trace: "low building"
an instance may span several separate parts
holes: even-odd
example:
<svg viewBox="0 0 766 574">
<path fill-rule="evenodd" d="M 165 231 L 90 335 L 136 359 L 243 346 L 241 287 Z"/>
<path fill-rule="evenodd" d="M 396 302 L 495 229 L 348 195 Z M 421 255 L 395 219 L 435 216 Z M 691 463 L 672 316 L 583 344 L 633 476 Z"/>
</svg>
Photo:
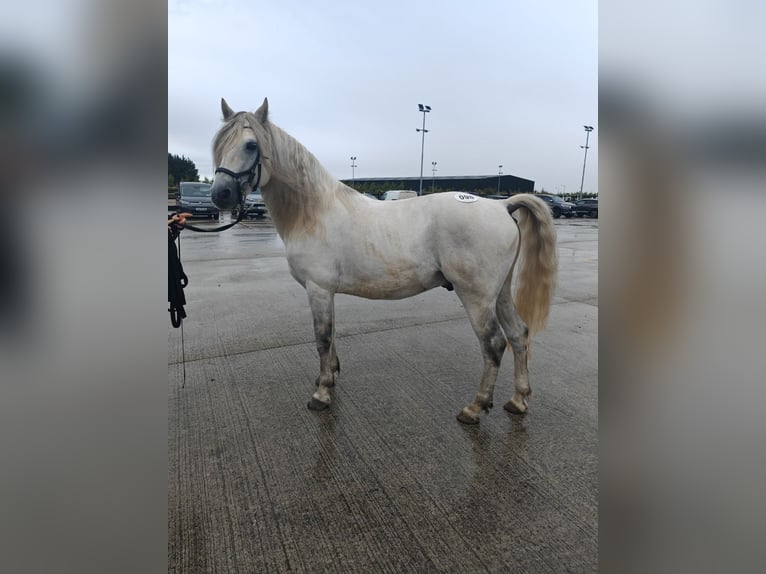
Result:
<svg viewBox="0 0 766 574">
<path fill-rule="evenodd" d="M 508 195 L 516 193 L 534 193 L 534 181 L 510 175 L 481 175 L 479 176 L 451 176 L 423 177 L 423 194 L 453 190 L 474 192 L 478 193 Z M 420 186 L 420 177 L 381 177 L 379 178 L 357 178 L 340 180 L 345 184 L 361 191 L 378 194 L 390 189 L 418 191 Z"/>
</svg>

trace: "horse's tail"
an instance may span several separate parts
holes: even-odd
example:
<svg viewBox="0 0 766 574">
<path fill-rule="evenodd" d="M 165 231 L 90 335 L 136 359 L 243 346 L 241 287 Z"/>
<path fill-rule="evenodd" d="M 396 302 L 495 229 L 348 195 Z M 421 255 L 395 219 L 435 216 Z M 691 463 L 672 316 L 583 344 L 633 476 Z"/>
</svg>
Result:
<svg viewBox="0 0 766 574">
<path fill-rule="evenodd" d="M 556 234 L 550 210 L 546 203 L 530 194 L 517 194 L 506 201 L 509 214 L 516 212 L 518 216 L 517 223 L 520 234 L 520 259 L 515 262 L 514 267 L 519 266 L 519 273 L 514 301 L 517 311 L 529 329 L 531 335 L 545 327 L 556 284 L 558 262 L 556 242 Z"/>
</svg>

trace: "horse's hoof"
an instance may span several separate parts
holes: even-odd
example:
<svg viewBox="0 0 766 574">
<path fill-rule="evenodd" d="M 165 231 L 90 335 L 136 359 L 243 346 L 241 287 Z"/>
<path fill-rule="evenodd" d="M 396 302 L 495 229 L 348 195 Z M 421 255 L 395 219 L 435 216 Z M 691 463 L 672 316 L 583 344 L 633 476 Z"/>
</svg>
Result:
<svg viewBox="0 0 766 574">
<path fill-rule="evenodd" d="M 514 403 L 510 400 L 504 404 L 503 408 L 508 412 L 514 414 L 522 415 L 526 413 L 526 408 L 522 410 Z"/>
<path fill-rule="evenodd" d="M 329 403 L 323 402 L 312 397 L 307 406 L 310 410 L 319 411 L 327 409 L 329 407 Z"/>
<path fill-rule="evenodd" d="M 489 413 L 490 409 L 493 408 L 493 403 L 491 402 L 488 403 L 482 406 L 482 410 L 486 413 Z"/>
<path fill-rule="evenodd" d="M 457 415 L 457 419 L 460 423 L 468 425 L 477 425 L 480 421 L 480 417 L 477 415 L 473 415 L 466 414 L 465 409 Z"/>
</svg>

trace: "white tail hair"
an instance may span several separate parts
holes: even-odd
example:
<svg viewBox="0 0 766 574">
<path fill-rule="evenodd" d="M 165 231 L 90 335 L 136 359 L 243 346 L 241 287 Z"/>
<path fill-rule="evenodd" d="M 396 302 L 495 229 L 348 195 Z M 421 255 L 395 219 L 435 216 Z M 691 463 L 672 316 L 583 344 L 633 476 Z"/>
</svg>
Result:
<svg viewBox="0 0 766 574">
<path fill-rule="evenodd" d="M 556 233 L 549 207 L 544 202 L 530 194 L 518 194 L 507 200 L 509 213 L 517 212 L 520 235 L 520 259 L 517 263 L 519 271 L 514 303 L 519 314 L 532 334 L 541 330 L 545 327 L 556 284 L 558 262 L 556 242 Z"/>
</svg>

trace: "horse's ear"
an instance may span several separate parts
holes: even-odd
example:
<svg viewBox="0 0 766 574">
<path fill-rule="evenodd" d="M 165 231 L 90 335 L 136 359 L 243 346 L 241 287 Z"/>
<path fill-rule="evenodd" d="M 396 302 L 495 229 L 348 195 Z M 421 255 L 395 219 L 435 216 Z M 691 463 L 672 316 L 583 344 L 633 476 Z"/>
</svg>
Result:
<svg viewBox="0 0 766 574">
<path fill-rule="evenodd" d="M 264 98 L 262 105 L 254 112 L 256 118 L 262 125 L 268 121 L 268 99 Z"/>
<path fill-rule="evenodd" d="M 223 97 L 221 100 L 221 107 L 224 121 L 228 121 L 235 113 L 228 105 Z"/>
</svg>

